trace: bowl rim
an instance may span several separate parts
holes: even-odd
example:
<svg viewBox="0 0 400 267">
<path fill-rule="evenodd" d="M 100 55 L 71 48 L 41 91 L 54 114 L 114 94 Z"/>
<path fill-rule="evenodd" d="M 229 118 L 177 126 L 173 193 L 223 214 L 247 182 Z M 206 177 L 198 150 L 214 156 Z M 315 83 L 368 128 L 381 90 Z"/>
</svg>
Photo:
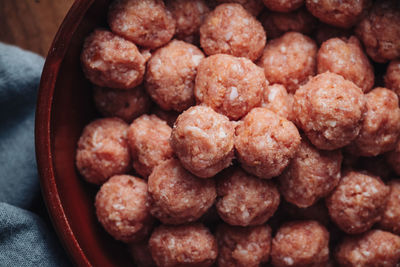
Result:
<svg viewBox="0 0 400 267">
<path fill-rule="evenodd" d="M 71 40 L 75 32 L 89 8 L 96 0 L 75 0 L 64 19 L 55 36 L 48 53 L 43 69 L 37 99 L 35 119 L 35 142 L 36 158 L 40 184 L 43 197 L 45 203 L 53 225 L 58 236 L 61 242 L 74 264 L 78 266 L 92 266 L 79 244 L 71 228 L 62 206 L 55 180 L 54 164 L 51 149 L 51 115 L 54 92 L 59 70 L 69 46 Z"/>
</svg>

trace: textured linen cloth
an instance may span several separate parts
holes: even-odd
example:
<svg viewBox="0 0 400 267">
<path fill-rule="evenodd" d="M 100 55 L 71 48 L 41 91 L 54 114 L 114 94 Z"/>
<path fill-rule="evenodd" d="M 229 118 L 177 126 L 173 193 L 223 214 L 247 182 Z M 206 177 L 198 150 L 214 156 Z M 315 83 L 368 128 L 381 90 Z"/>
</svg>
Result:
<svg viewBox="0 0 400 267">
<path fill-rule="evenodd" d="M 34 117 L 37 91 L 44 62 L 42 57 L 16 47 L 0 43 L 0 266 L 70 266 L 71 264 L 60 245 L 49 221 L 41 196 L 35 158 L 34 137 Z"/>
</svg>

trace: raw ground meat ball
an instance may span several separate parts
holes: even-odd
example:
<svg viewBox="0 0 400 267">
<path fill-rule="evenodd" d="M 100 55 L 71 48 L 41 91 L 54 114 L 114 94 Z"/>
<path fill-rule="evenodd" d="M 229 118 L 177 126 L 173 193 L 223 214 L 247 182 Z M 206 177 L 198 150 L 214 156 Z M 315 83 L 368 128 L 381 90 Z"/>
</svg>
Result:
<svg viewBox="0 0 400 267">
<path fill-rule="evenodd" d="M 240 4 L 249 12 L 254 16 L 258 16 L 263 9 L 264 5 L 262 1 L 263 0 L 218 0 L 215 2 L 222 3 L 236 3 Z"/>
<path fill-rule="evenodd" d="M 173 128 L 170 141 L 171 146 L 185 168 L 195 175 L 204 178 L 208 178 L 213 176 L 230 165 L 234 155 L 234 124 L 225 116 L 217 113 L 207 106 L 196 106 L 190 108 L 181 114 L 177 119 Z"/>
<path fill-rule="evenodd" d="M 281 117 L 265 108 L 254 108 L 240 123 L 236 129 L 235 144 L 238 159 L 243 169 L 261 178 L 267 179 L 280 175 L 289 162 L 294 156 L 300 143 L 301 137 L 295 125 L 291 122 Z"/>
<path fill-rule="evenodd" d="M 262 180 L 246 173 L 238 168 L 229 173 L 222 174 L 220 179 L 217 182 L 217 196 L 218 194 L 216 205 L 218 213 L 223 220 L 231 225 L 244 226 L 255 225 L 259 225 L 264 223 L 274 214 L 278 207 L 280 202 L 280 196 L 275 184 L 270 181 Z"/>
<path fill-rule="evenodd" d="M 268 36 L 269 39 L 277 38 L 286 32 L 292 31 L 301 33 L 305 34 L 309 34 L 313 32 L 317 23 L 316 18 L 311 15 L 305 8 L 301 8 L 289 13 L 274 12 L 266 10 L 260 19 Z"/>
<path fill-rule="evenodd" d="M 366 95 L 366 101 L 367 111 L 364 115 L 362 127 L 358 136 L 348 148 L 352 153 L 363 156 L 375 156 L 394 149 L 400 133 L 400 109 L 397 95 L 392 91 L 385 88 L 379 87 L 374 89 Z"/>
<path fill-rule="evenodd" d="M 143 115 L 138 118 L 130 125 L 128 133 L 128 140 L 130 145 L 132 158 L 133 158 L 133 166 L 137 173 L 138 173 L 145 178 L 152 172 L 153 168 L 163 161 L 173 157 L 173 151 L 169 144 L 169 140 L 171 132 L 171 128 L 165 122 L 154 115 Z"/>
<path fill-rule="evenodd" d="M 194 266 L 199 267 L 205 267 L 212 266 L 218 255 L 218 249 L 216 240 L 207 228 L 200 224 L 188 224 L 190 225 L 174 226 L 170 226 L 162 225 L 154 230 L 149 241 L 149 245 L 152 256 L 158 266 L 167 267 L 190 267 Z"/>
<path fill-rule="evenodd" d="M 400 98 L 400 59 L 396 59 L 398 60 L 392 60 L 389 64 L 384 78 L 385 86 L 390 89 L 392 89 Z"/>
<path fill-rule="evenodd" d="M 275 85 L 270 85 L 265 88 L 263 94 L 263 101 L 261 106 L 270 110 L 274 112 L 280 116 L 285 118 L 289 120 L 293 120 L 292 110 L 293 104 L 293 95 L 287 93 L 285 87 L 279 84 L 273 84 Z"/>
<path fill-rule="evenodd" d="M 133 258 L 135 263 L 138 267 L 155 267 L 157 266 L 152 258 L 150 250 L 148 244 L 148 239 L 145 239 L 147 240 L 137 243 L 133 243 L 129 245 L 129 252 Z"/>
<path fill-rule="evenodd" d="M 216 196 L 216 189 L 214 180 L 210 179 L 204 180 L 194 176 L 183 168 L 178 160 L 174 159 L 170 159 L 161 163 L 155 167 L 148 179 L 148 186 L 150 209 L 151 214 L 165 224 L 181 224 L 195 221 L 201 217 L 214 203 Z"/>
<path fill-rule="evenodd" d="M 269 9 L 274 11 L 281 12 L 289 12 L 297 9 L 303 5 L 304 4 L 304 0 L 263 0 L 264 5 Z"/>
<path fill-rule="evenodd" d="M 347 267 L 396 267 L 400 259 L 400 237 L 391 233 L 379 230 L 372 230 L 359 236 L 350 236 L 344 239 L 344 240 L 339 246 L 336 253 L 336 258 L 340 266 Z"/>
<path fill-rule="evenodd" d="M 151 97 L 162 109 L 167 110 L 182 111 L 195 104 L 194 92 L 194 84 L 198 66 L 204 57 L 202 51 L 194 45 L 177 40 L 173 40 L 167 45 L 158 49 L 147 63 L 147 69 L 145 78 L 147 91 Z"/>
<path fill-rule="evenodd" d="M 139 240 L 149 234 L 151 229 L 153 220 L 147 208 L 147 183 L 141 179 L 127 175 L 117 175 L 112 177 L 105 183 L 101 187 L 96 196 L 95 204 L 97 217 L 100 222 L 109 234 L 116 239 L 127 243 Z"/>
<path fill-rule="evenodd" d="M 98 119 L 92 122 L 85 127 L 78 142 L 76 157 L 76 165 L 80 173 L 86 181 L 96 184 L 102 184 L 110 177 L 117 174 L 122 174 L 129 171 L 131 159 L 129 151 L 129 146 L 126 138 L 128 126 L 125 122 L 117 118 L 106 118 L 102 119 Z"/>
<path fill-rule="evenodd" d="M 108 22 L 112 31 L 132 41 L 138 45 L 150 48 L 154 48 L 159 47 L 167 43 L 174 36 L 176 23 L 170 12 L 166 9 L 163 0 L 116 0 L 109 6 L 108 18 Z"/>
<path fill-rule="evenodd" d="M 356 24 L 362 17 L 366 15 L 367 10 L 371 5 L 371 0 L 360 0 L 356 1 L 352 0 L 306 0 L 306 6 L 309 11 L 316 17 L 320 20 L 328 24 L 338 27 L 349 28 Z"/>
<path fill-rule="evenodd" d="M 197 102 L 206 104 L 211 107 L 216 111 L 229 117 L 230 119 L 237 120 L 244 116 L 253 108 L 261 105 L 263 90 L 266 85 L 266 81 L 263 69 L 258 67 L 252 62 L 245 58 L 239 58 L 223 54 L 206 57 L 199 65 L 195 83 L 195 90 L 194 92 Z"/>
<path fill-rule="evenodd" d="M 346 40 L 351 36 L 353 32 L 352 29 L 347 29 L 335 27 L 324 23 L 319 23 L 319 24 L 315 33 L 315 39 L 318 45 L 320 45 L 324 42 L 328 40 L 333 38 L 337 38 L 341 39 L 345 41 Z"/>
<path fill-rule="evenodd" d="M 147 112 L 150 108 L 151 102 L 149 97 L 142 86 L 140 86 L 130 90 L 119 90 L 94 86 L 94 101 L 97 109 L 103 116 L 108 117 L 118 117 L 129 123 L 134 119 L 139 116 Z"/>
<path fill-rule="evenodd" d="M 157 105 L 154 105 L 152 109 L 151 108 L 151 113 L 155 115 L 159 118 L 163 120 L 172 128 L 177 118 L 180 114 L 179 112 L 173 111 L 166 111 L 162 109 Z"/>
<path fill-rule="evenodd" d="M 387 154 L 387 161 L 396 173 L 396 174 L 400 175 L 400 141 L 398 141 L 396 145 L 395 149 Z"/>
<path fill-rule="evenodd" d="M 342 155 L 340 150 L 326 151 L 318 150 L 307 141 L 306 138 L 302 138 L 302 140 L 296 154 L 289 165 L 278 179 L 280 192 L 288 202 L 292 203 L 302 208 L 308 207 L 314 204 L 319 199 L 329 194 L 339 183 L 341 175 L 341 169 Z"/>
<path fill-rule="evenodd" d="M 329 241 L 329 232 L 322 225 L 315 221 L 295 221 L 287 223 L 280 227 L 272 241 L 271 257 L 273 265 L 277 267 L 296 266 L 326 266 L 329 259 L 329 249 L 328 245 Z"/>
<path fill-rule="evenodd" d="M 390 231 L 396 234 L 400 234 L 400 208 L 399 210 L 400 204 L 400 181 L 398 178 L 397 180 L 393 180 L 388 183 L 390 190 L 389 198 L 386 204 L 382 217 L 381 221 L 379 223 L 380 228 Z"/>
<path fill-rule="evenodd" d="M 346 40 L 335 38 L 330 39 L 322 44 L 318 52 L 317 59 L 318 73 L 322 73 L 328 71 L 338 74 L 351 81 L 363 90 L 364 93 L 370 91 L 374 84 L 374 70 L 366 55 L 364 53 L 360 43 L 356 37 L 353 36 Z"/>
<path fill-rule="evenodd" d="M 225 224 L 221 224 L 218 228 L 216 234 L 219 252 L 218 259 L 218 267 L 258 267 L 260 264 L 268 261 L 271 247 L 271 227 L 264 225 L 249 227 L 236 227 Z"/>
<path fill-rule="evenodd" d="M 116 35 L 106 30 L 97 29 L 85 39 L 82 52 L 80 57 L 84 74 L 91 82 L 99 86 L 121 89 L 130 89 L 138 85 L 142 82 L 145 70 L 145 59 L 139 51 L 135 44 Z"/>
<path fill-rule="evenodd" d="M 364 95 L 361 89 L 350 81 L 346 80 L 341 76 L 330 72 L 325 72 L 314 77 L 306 84 L 296 91 L 294 98 L 293 114 L 296 120 L 297 125 L 304 131 L 308 138 L 317 148 L 327 150 L 333 150 L 347 145 L 358 136 L 361 128 L 363 115 L 366 110 Z"/>
<path fill-rule="evenodd" d="M 239 4 L 233 3 L 228 4 L 222 4 L 218 6 L 208 15 L 200 29 L 200 44 L 206 54 L 209 55 L 220 54 L 220 53 L 232 55 L 238 57 L 246 57 L 253 61 L 260 57 L 265 46 L 266 40 L 266 34 L 260 22 L 248 12 Z"/>
<path fill-rule="evenodd" d="M 316 71 L 316 63 L 317 47 L 314 41 L 308 37 L 300 33 L 294 32 L 288 32 L 281 37 L 273 40 L 268 43 L 259 62 L 259 65 L 264 68 L 266 78 L 271 84 L 276 83 L 283 84 L 289 93 L 294 93 L 299 86 L 307 82 L 309 78 L 315 75 Z"/>
<path fill-rule="evenodd" d="M 367 53 L 374 61 L 382 63 L 396 58 L 400 56 L 400 7 L 397 0 L 389 1 L 382 0 L 384 1 L 376 1 L 369 13 L 357 26 L 355 30 L 357 35 L 363 43 Z"/>
<path fill-rule="evenodd" d="M 343 176 L 339 184 L 330 196 L 326 197 L 326 204 L 328 208 L 331 219 L 345 232 L 349 234 L 356 234 L 364 232 L 370 229 L 372 225 L 380 220 L 388 199 L 389 189 L 379 178 L 358 172 L 349 172 Z"/>
</svg>

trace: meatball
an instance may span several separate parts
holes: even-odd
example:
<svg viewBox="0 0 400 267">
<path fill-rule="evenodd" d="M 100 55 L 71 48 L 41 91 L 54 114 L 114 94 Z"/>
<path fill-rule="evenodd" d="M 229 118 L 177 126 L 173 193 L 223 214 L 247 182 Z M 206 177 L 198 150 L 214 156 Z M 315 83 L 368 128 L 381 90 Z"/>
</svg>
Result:
<svg viewBox="0 0 400 267">
<path fill-rule="evenodd" d="M 279 12 L 290 12 L 297 9 L 303 5 L 304 4 L 304 0 L 263 0 L 263 2 L 268 9 Z"/>
<path fill-rule="evenodd" d="M 392 60 L 389 64 L 384 78 L 385 86 L 390 89 L 392 89 L 400 98 L 400 59 L 396 59 L 398 60 Z"/>
<path fill-rule="evenodd" d="M 166 2 L 168 8 L 171 12 L 176 22 L 176 30 L 175 35 L 177 39 L 186 40 L 191 39 L 193 40 L 199 37 L 199 29 L 208 13 L 210 12 L 209 8 L 204 0 L 169 0 Z"/>
<path fill-rule="evenodd" d="M 217 242 L 207 228 L 200 224 L 188 224 L 190 225 L 174 226 L 170 226 L 162 225 L 155 229 L 150 238 L 149 245 L 152 256 L 157 265 L 157 266 L 170 267 L 192 267 L 190 266 L 205 267 L 212 266 L 217 257 L 218 251 Z"/>
<path fill-rule="evenodd" d="M 214 203 L 216 196 L 216 189 L 214 179 L 203 180 L 194 176 L 183 168 L 178 160 L 174 159 L 170 159 L 161 163 L 155 167 L 148 179 L 148 186 L 150 209 L 151 214 L 165 224 L 180 224 L 195 221 L 201 217 Z"/>
<path fill-rule="evenodd" d="M 146 182 L 139 178 L 127 175 L 117 175 L 112 177 L 102 185 L 96 196 L 95 203 L 97 217 L 100 222 L 108 233 L 116 239 L 127 243 L 139 240 L 147 235 L 151 229 L 153 219 L 151 217 L 147 207 L 147 186 Z"/>
<path fill-rule="evenodd" d="M 351 171 L 343 176 L 339 184 L 330 196 L 326 197 L 326 204 L 328 208 L 331 219 L 345 232 L 351 234 L 356 234 L 364 232 L 370 229 L 372 225 L 380 220 L 387 201 L 388 200 L 389 188 L 377 177 L 357 172 Z"/>
<path fill-rule="evenodd" d="M 306 6 L 309 11 L 316 17 L 323 22 L 338 27 L 349 28 L 356 24 L 366 13 L 366 10 L 371 6 L 371 0 L 361 0 L 357 1 L 351 0 L 306 0 Z"/>
<path fill-rule="evenodd" d="M 77 168 L 86 181 L 96 184 L 102 184 L 110 177 L 117 174 L 123 174 L 129 170 L 131 160 L 127 138 L 126 138 L 128 126 L 125 122 L 117 118 L 106 118 L 104 119 L 97 119 L 86 126 L 83 131 L 78 142 L 76 156 L 76 164 Z"/>
<path fill-rule="evenodd" d="M 137 173 L 146 178 L 150 175 L 154 167 L 163 161 L 173 157 L 173 151 L 169 144 L 169 140 L 171 133 L 171 129 L 165 122 L 154 115 L 143 115 L 138 118 L 129 126 L 128 135 L 128 139 L 133 160 L 133 166 Z"/>
<path fill-rule="evenodd" d="M 172 39 L 175 32 L 176 23 L 170 12 L 166 9 L 163 0 L 115 0 L 110 4 L 108 15 L 108 22 L 112 31 L 134 42 L 135 44 L 153 49 L 162 46 Z"/>
<path fill-rule="evenodd" d="M 285 118 L 289 120 L 293 120 L 292 112 L 293 100 L 293 95 L 287 93 L 285 87 L 279 84 L 276 84 L 268 86 L 264 89 L 263 96 L 263 101 L 261 106 L 270 110 L 274 112 L 280 116 Z"/>
<path fill-rule="evenodd" d="M 209 55 L 220 54 L 220 53 L 232 55 L 238 57 L 246 57 L 253 61 L 260 57 L 266 42 L 266 34 L 260 22 L 248 12 L 239 4 L 233 3 L 223 4 L 218 6 L 209 14 L 200 28 L 200 44 L 206 54 Z"/>
<path fill-rule="evenodd" d="M 379 222 L 379 226 L 384 229 L 392 232 L 396 234 L 400 234 L 400 208 L 399 210 L 400 204 L 400 179 L 389 181 L 388 185 L 390 189 L 390 193 L 383 213 L 381 221 Z"/>
<path fill-rule="evenodd" d="M 148 244 L 148 240 L 147 240 L 137 243 L 133 243 L 129 245 L 129 252 L 132 256 L 137 267 L 157 267 L 151 255 L 151 253 Z"/>
<path fill-rule="evenodd" d="M 190 108 L 181 114 L 176 121 L 172 131 L 170 140 L 171 146 L 185 168 L 195 175 L 205 179 L 213 176 L 223 169 L 229 166 L 234 156 L 234 124 L 230 122 L 228 118 L 223 115 L 217 113 L 207 106 L 195 106 Z"/>
<path fill-rule="evenodd" d="M 338 247 L 336 255 L 337 262 L 344 267 L 388 267 L 396 266 L 400 260 L 400 237 L 391 233 L 379 230 L 372 230 L 359 236 L 350 236 L 344 239 L 344 241 Z"/>
<path fill-rule="evenodd" d="M 280 196 L 275 184 L 270 181 L 260 179 L 246 173 L 239 169 L 233 169 L 230 173 L 223 175 L 223 177 L 217 181 L 217 194 L 218 196 L 216 206 L 218 213 L 223 220 L 231 225 L 244 226 L 255 225 L 259 225 L 264 223 L 274 214 L 278 207 L 280 202 Z"/>
<path fill-rule="evenodd" d="M 219 252 L 218 259 L 218 267 L 258 267 L 262 263 L 267 262 L 269 257 L 271 245 L 271 227 L 263 225 L 250 227 L 237 227 L 221 224 L 218 228 L 216 234 Z"/>
<path fill-rule="evenodd" d="M 330 72 L 325 72 L 314 77 L 306 84 L 296 91 L 294 98 L 293 114 L 297 125 L 304 131 L 308 138 L 317 148 L 327 150 L 333 150 L 350 144 L 358 135 L 362 126 L 362 121 L 363 115 L 366 109 L 364 94 L 360 88 L 350 81 L 346 80 L 341 76 Z"/>
<path fill-rule="evenodd" d="M 254 16 L 257 17 L 263 9 L 264 5 L 262 1 L 263 0 L 217 0 L 218 3 L 236 3 L 240 4 L 250 13 Z"/>
<path fill-rule="evenodd" d="M 289 165 L 278 179 L 280 192 L 284 196 L 285 200 L 298 206 L 298 207 L 305 208 L 311 206 L 319 199 L 329 194 L 339 183 L 341 176 L 341 169 L 342 155 L 340 150 L 326 151 L 318 150 L 313 146 L 304 138 L 303 138 L 295 156 L 291 161 Z"/>
<path fill-rule="evenodd" d="M 151 110 L 151 113 L 155 115 L 159 118 L 163 120 L 172 128 L 177 118 L 180 114 L 179 112 L 173 111 L 166 111 L 160 108 L 160 107 L 156 105 L 155 104 Z"/>
<path fill-rule="evenodd" d="M 195 79 L 197 72 L 197 68 L 204 56 L 201 50 L 195 46 L 178 40 L 173 40 L 167 45 L 157 50 L 153 55 L 147 64 L 147 69 L 145 78 L 147 91 L 150 95 L 153 101 L 165 110 L 183 111 L 193 105 L 195 101 L 193 92 Z"/>
<path fill-rule="evenodd" d="M 395 149 L 387 154 L 387 161 L 396 173 L 398 175 L 400 175 L 400 141 L 398 141 L 395 147 Z"/>
<path fill-rule="evenodd" d="M 280 227 L 272 241 L 271 257 L 273 265 L 277 267 L 296 266 L 325 266 L 329 259 L 329 249 L 328 245 L 329 241 L 329 232 L 322 225 L 315 221 L 295 221 L 287 223 Z"/>
<path fill-rule="evenodd" d="M 292 31 L 301 33 L 306 34 L 311 34 L 315 28 L 317 24 L 317 20 L 304 8 L 299 9 L 289 13 L 283 13 L 279 12 L 267 11 L 262 15 L 261 20 L 263 26 L 270 39 L 276 38 L 282 35 L 286 32 Z"/>
<path fill-rule="evenodd" d="M 349 147 L 349 149 L 352 153 L 363 156 L 375 156 L 394 149 L 400 133 L 400 109 L 397 95 L 392 91 L 385 88 L 379 87 L 366 94 L 366 102 L 367 110 L 363 118 L 362 127 L 358 136 Z"/>
<path fill-rule="evenodd" d="M 236 128 L 235 145 L 238 159 L 244 169 L 250 173 L 262 178 L 267 179 L 280 175 L 294 156 L 300 143 L 301 137 L 295 125 L 291 122 L 271 111 L 265 108 L 254 108 L 240 123 Z"/>
<path fill-rule="evenodd" d="M 371 90 L 374 84 L 374 70 L 369 60 L 363 51 L 360 43 L 356 37 L 353 36 L 346 40 L 335 38 L 330 39 L 322 44 L 318 52 L 317 59 L 318 73 L 322 73 L 328 71 L 341 75 L 346 79 L 352 82 L 362 89 L 363 92 L 367 92 Z"/>
<path fill-rule="evenodd" d="M 317 47 L 314 41 L 308 37 L 300 33 L 294 32 L 288 32 L 281 37 L 273 40 L 268 43 L 259 62 L 260 66 L 264 68 L 266 78 L 271 84 L 276 83 L 282 84 L 290 93 L 294 93 L 298 88 L 301 85 L 307 82 L 309 78 L 315 75 L 316 71 L 316 63 Z"/>
<path fill-rule="evenodd" d="M 223 54 L 218 54 L 206 58 L 200 63 L 196 77 L 194 94 L 195 94 L 197 102 L 206 104 L 211 107 L 216 111 L 229 117 L 230 119 L 237 120 L 244 116 L 253 108 L 261 105 L 263 91 L 266 84 L 265 76 L 263 70 L 246 58 L 239 58 Z"/>
<path fill-rule="evenodd" d="M 324 23 L 319 23 L 319 24 L 315 33 L 315 39 L 318 45 L 320 45 L 326 41 L 333 38 L 338 38 L 344 40 L 342 41 L 347 41 L 347 40 L 353 33 L 352 29 L 347 29 L 335 27 Z"/>
<path fill-rule="evenodd" d="M 378 62 L 383 63 L 396 58 L 400 56 L 400 7 L 397 0 L 384 0 L 382 1 L 376 1 L 369 13 L 357 26 L 355 30 L 357 35 L 363 43 L 366 49 L 367 54 L 375 61 Z"/>
<path fill-rule="evenodd" d="M 129 123 L 133 121 L 132 120 L 141 115 L 148 112 L 151 102 L 149 97 L 142 86 L 137 87 L 131 90 L 119 90 L 94 86 L 94 101 L 97 109 L 103 116 L 108 117 L 118 117 Z"/>
<path fill-rule="evenodd" d="M 120 89 L 130 89 L 138 85 L 142 82 L 145 70 L 145 59 L 139 51 L 135 44 L 120 37 L 106 30 L 97 29 L 85 39 L 82 52 L 80 57 L 84 74 L 92 83 L 99 86 Z"/>
</svg>

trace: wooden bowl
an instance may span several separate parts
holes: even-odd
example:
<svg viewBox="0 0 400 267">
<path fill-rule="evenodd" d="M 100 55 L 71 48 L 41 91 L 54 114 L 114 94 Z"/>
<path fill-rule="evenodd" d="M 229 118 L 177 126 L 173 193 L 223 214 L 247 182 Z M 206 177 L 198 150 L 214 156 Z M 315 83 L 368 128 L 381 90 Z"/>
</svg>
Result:
<svg viewBox="0 0 400 267">
<path fill-rule="evenodd" d="M 84 39 L 94 28 L 101 26 L 106 27 L 106 14 L 110 0 L 76 0 L 63 22 L 53 42 L 46 60 L 41 80 L 37 104 L 35 136 L 37 160 L 42 191 L 46 205 L 56 231 L 66 250 L 75 264 L 79 266 L 132 266 L 133 262 L 124 245 L 114 240 L 102 229 L 95 216 L 94 199 L 98 187 L 88 184 L 79 176 L 75 166 L 75 151 L 77 142 L 84 126 L 97 115 L 92 102 L 91 84 L 85 78 L 82 71 L 79 58 Z"/>
</svg>

